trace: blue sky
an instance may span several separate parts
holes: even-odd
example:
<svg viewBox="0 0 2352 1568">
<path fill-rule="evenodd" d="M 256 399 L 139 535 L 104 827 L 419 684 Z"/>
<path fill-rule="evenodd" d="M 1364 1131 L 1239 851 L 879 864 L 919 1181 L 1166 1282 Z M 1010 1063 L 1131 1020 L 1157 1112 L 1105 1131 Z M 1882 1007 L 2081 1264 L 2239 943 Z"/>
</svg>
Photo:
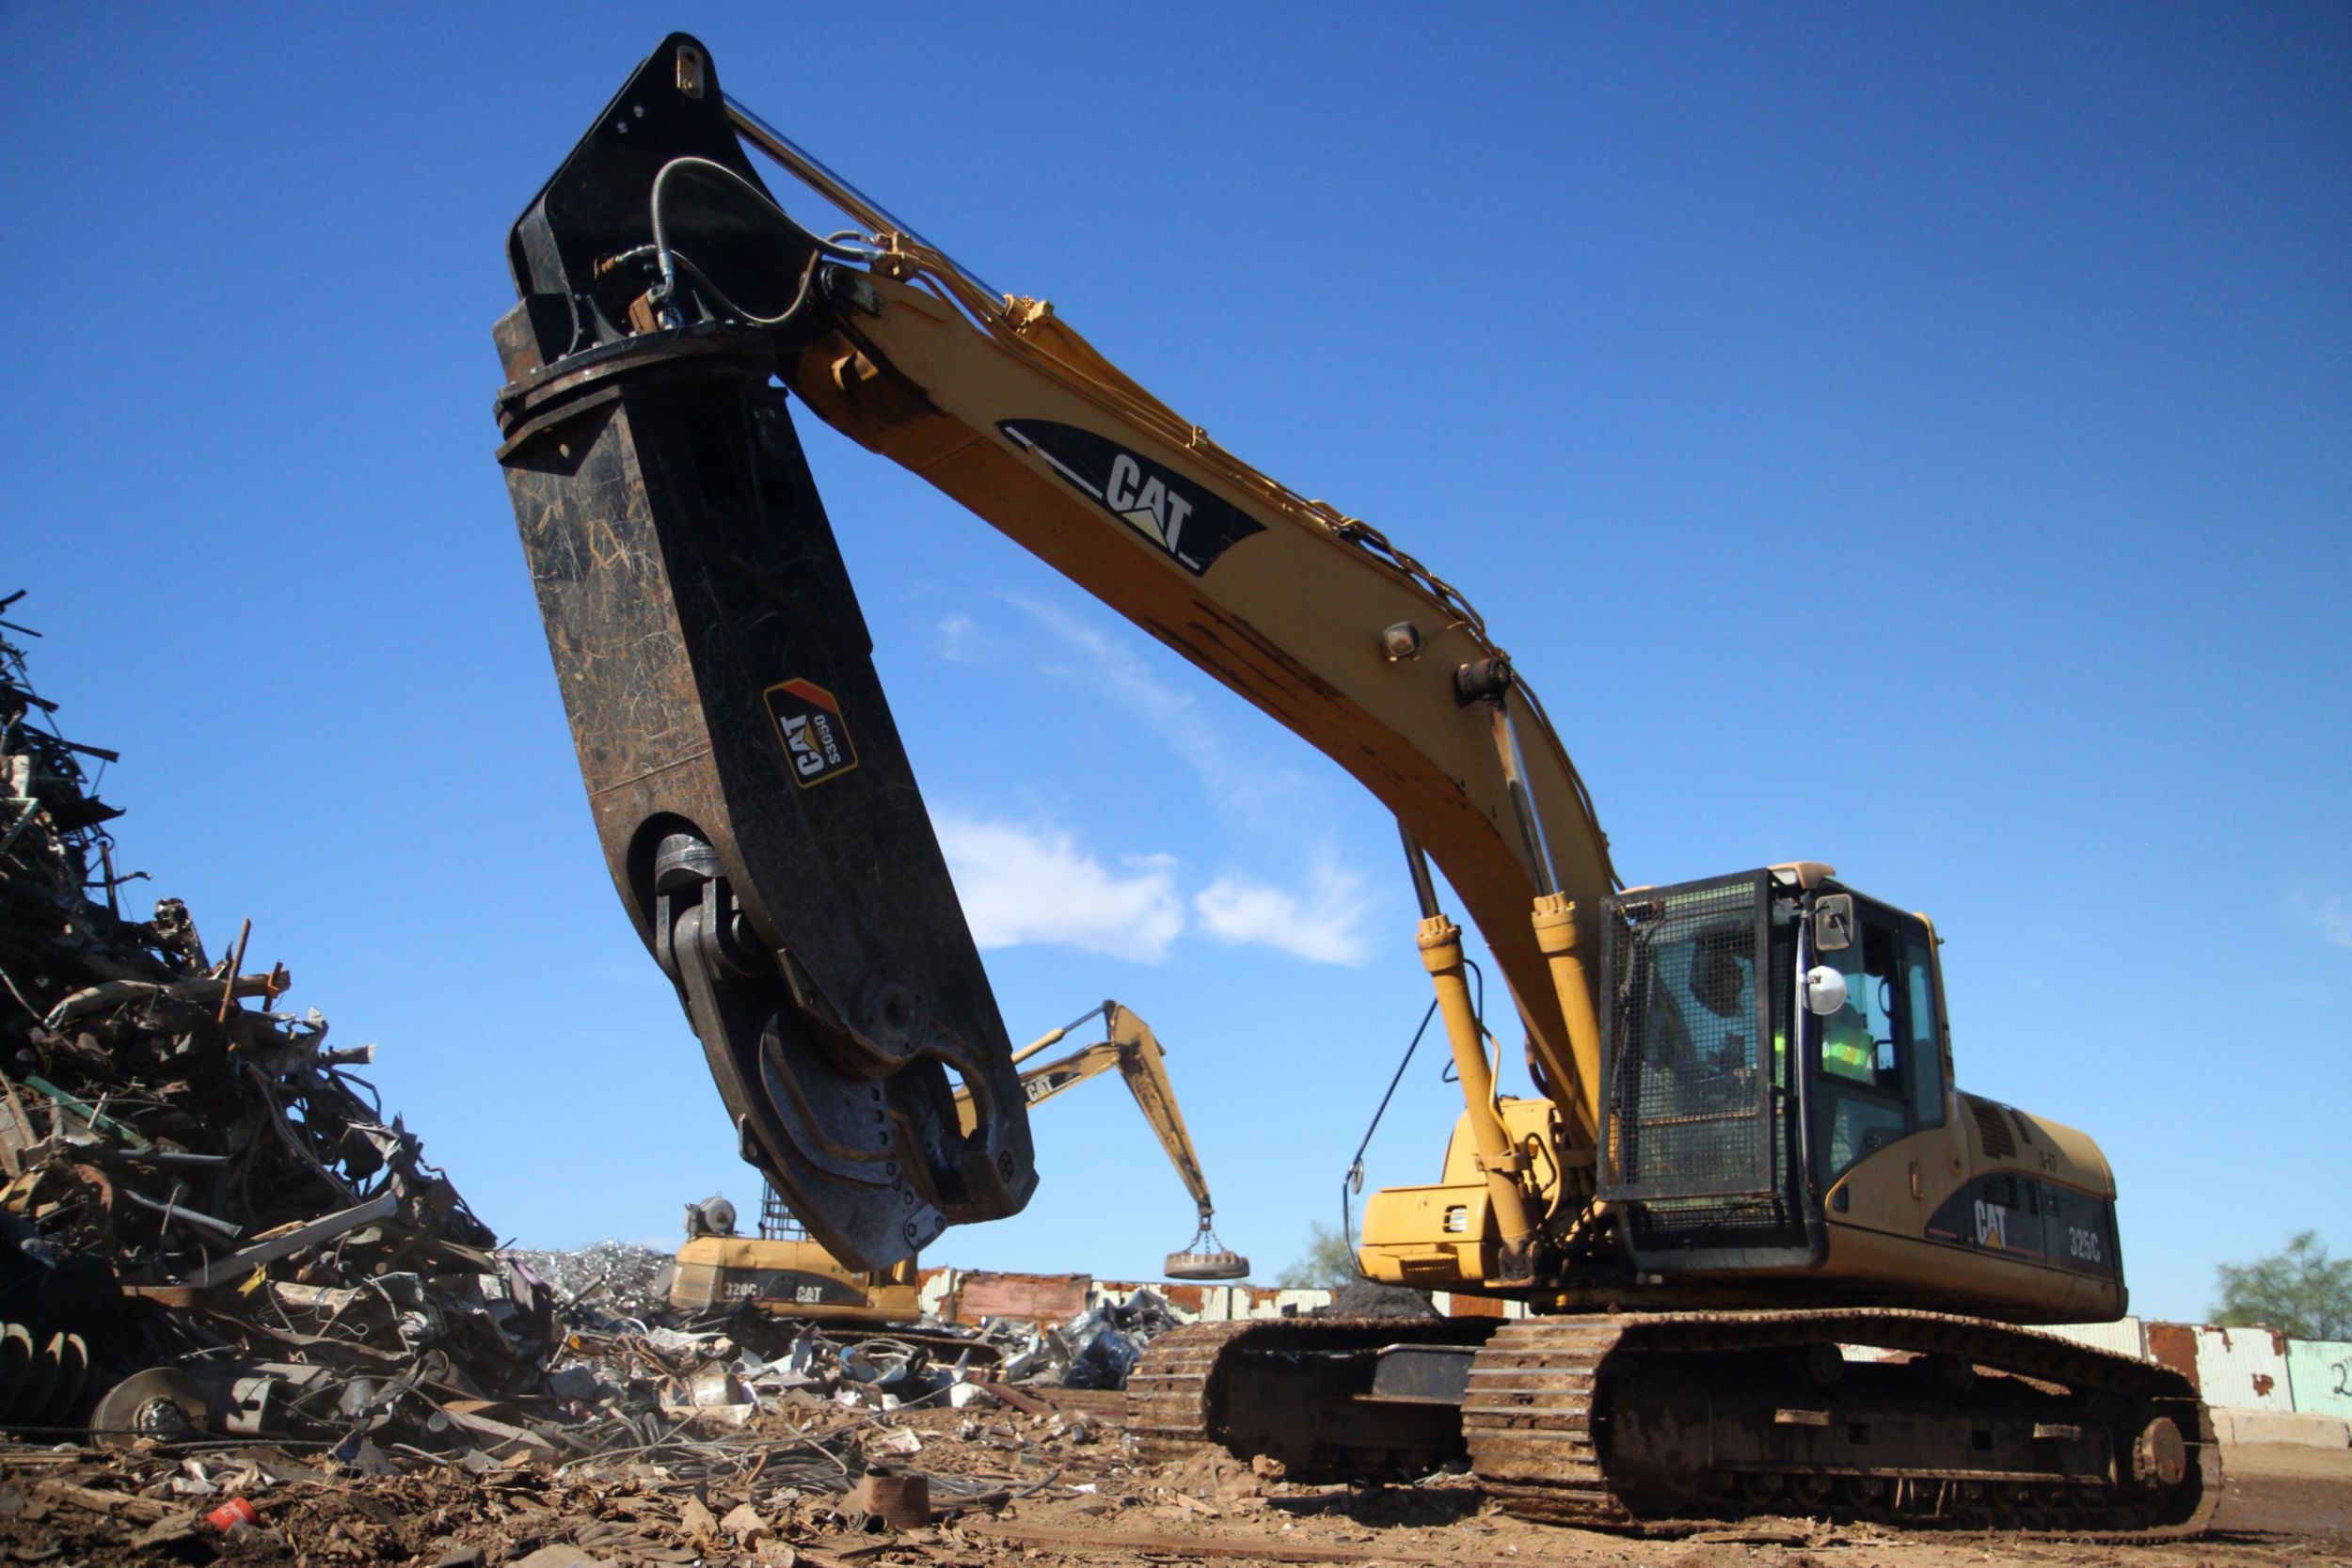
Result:
<svg viewBox="0 0 2352 1568">
<path fill-rule="evenodd" d="M 1661 882 L 1804 855 L 1940 923 L 1963 1085 L 2095 1133 L 2117 1166 L 2135 1305 L 2161 1316 L 2201 1312 L 2213 1269 L 2310 1226 L 2352 1247 L 2352 17 L 2339 8 L 103 8 L 20 5 L 0 12 L 8 354 L 0 404 L 14 448 L 0 556 L 70 735 L 127 752 L 106 778 L 128 862 L 189 901 L 216 946 L 244 916 L 344 1042 L 381 1041 L 378 1081 L 493 1225 L 532 1245 L 670 1235 L 683 1199 L 755 1196 L 676 1006 L 606 884 L 492 448 L 505 228 L 636 62 L 673 25 L 704 38 L 726 87 L 1001 287 L 1042 296 L 1147 385 L 1261 468 L 1375 523 L 1466 591 L 1545 695 L 1630 880 Z M 1391 825 L 1339 770 L 911 477 L 802 420 L 898 716 L 1017 1038 L 1113 995 L 1156 1024 L 1231 1242 L 1270 1272 L 1301 1250 L 1426 999 Z M 1186 1202 L 1109 1083 L 1040 1114 L 1041 1193 L 1026 1214 L 932 1248 L 964 1265 L 1146 1275 L 1190 1233 Z M 1458 1101 L 1425 1058 L 1372 1149 L 1375 1182 L 1429 1180 Z"/>
</svg>

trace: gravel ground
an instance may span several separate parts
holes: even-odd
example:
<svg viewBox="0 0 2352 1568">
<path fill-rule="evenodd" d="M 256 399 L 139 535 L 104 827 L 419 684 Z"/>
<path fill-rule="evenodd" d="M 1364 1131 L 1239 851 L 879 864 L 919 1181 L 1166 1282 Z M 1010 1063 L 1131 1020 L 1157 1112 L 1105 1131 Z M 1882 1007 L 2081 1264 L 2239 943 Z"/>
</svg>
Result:
<svg viewBox="0 0 2352 1568">
<path fill-rule="evenodd" d="M 1455 1568 L 1496 1562 L 1655 1568 L 1951 1568 L 1990 1563 L 2065 1564 L 2072 1568 L 2352 1568 L 2352 1453 L 2263 1446 L 2226 1450 L 2227 1487 L 2214 1531 L 2201 1541 L 2133 1548 L 1763 1519 L 1679 1540 L 1637 1540 L 1531 1525 L 1496 1513 L 1466 1477 L 1370 1493 L 1288 1484 L 1218 1453 L 1147 1466 L 1119 1426 L 1114 1398 L 1059 1395 L 1052 1411 L 914 1411 L 858 1429 L 867 1460 L 943 1478 L 934 1500 L 952 1504 L 949 1489 L 981 1493 L 936 1526 L 898 1534 L 866 1533 L 849 1495 L 826 1487 L 764 1486 L 758 1476 L 704 1488 L 657 1471 L 590 1477 L 524 1465 L 373 1478 L 334 1475 L 314 1457 L 277 1450 L 220 1453 L 200 1462 L 210 1484 L 236 1486 L 255 1503 L 260 1522 L 225 1538 L 199 1517 L 227 1493 L 188 1495 L 191 1473 L 171 1454 L 0 1449 L 0 1562 L 55 1562 L 59 1568 L 215 1562 L 306 1568 L 378 1562 L 425 1568 L 584 1568 L 593 1563 L 757 1568 L 1136 1565 L 1188 1560 L 1382 1563 Z M 770 1416 L 780 1437 L 848 1424 L 853 1413 L 804 1410 Z"/>
</svg>

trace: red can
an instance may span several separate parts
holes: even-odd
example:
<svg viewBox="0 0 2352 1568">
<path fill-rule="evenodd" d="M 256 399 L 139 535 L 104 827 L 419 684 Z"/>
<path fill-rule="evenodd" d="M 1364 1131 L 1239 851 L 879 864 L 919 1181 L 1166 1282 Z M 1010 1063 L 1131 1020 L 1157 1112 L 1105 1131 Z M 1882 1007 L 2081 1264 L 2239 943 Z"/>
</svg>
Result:
<svg viewBox="0 0 2352 1568">
<path fill-rule="evenodd" d="M 251 1502 L 240 1495 L 206 1514 L 206 1522 L 225 1534 L 231 1533 L 238 1528 L 258 1524 L 258 1513 Z"/>
</svg>

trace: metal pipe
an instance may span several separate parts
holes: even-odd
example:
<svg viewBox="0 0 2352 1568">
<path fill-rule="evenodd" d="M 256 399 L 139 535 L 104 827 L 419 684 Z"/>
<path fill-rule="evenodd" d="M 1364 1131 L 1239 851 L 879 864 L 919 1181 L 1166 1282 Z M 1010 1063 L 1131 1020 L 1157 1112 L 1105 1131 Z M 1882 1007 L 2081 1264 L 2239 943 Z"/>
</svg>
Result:
<svg viewBox="0 0 2352 1568">
<path fill-rule="evenodd" d="M 1411 832 L 1400 820 L 1397 824 L 1416 894 L 1421 916 L 1424 920 L 1436 919 L 1440 912 L 1425 852 Z"/>
<path fill-rule="evenodd" d="M 1526 782 L 1526 766 L 1508 703 L 1507 692 L 1489 698 L 1494 735 L 1509 794 L 1529 860 L 1531 874 L 1541 895 L 1557 893 L 1559 884 L 1542 824 Z"/>
<path fill-rule="evenodd" d="M 142 1150 L 121 1149 L 100 1146 L 76 1152 L 99 1164 L 130 1164 L 147 1168 L 180 1169 L 218 1169 L 232 1164 L 232 1156 L 147 1148 Z"/>
<path fill-rule="evenodd" d="M 1570 1082 L 1563 1085 L 1570 1100 L 1571 1126 L 1580 1139 L 1597 1143 L 1602 1117 L 1601 1046 L 1593 976 L 1597 965 L 1587 966 L 1581 954 L 1576 905 L 1563 895 L 1553 894 L 1535 899 L 1531 917 L 1538 946 L 1547 958 L 1568 1036 Z"/>
<path fill-rule="evenodd" d="M 1477 1152 L 1477 1163 L 1485 1177 L 1492 1213 L 1506 1253 L 1520 1250 L 1534 1227 L 1519 1176 L 1525 1162 L 1512 1145 L 1496 1104 L 1495 1083 L 1466 976 L 1460 928 L 1441 915 L 1422 921 L 1417 938 L 1425 967 L 1431 975 L 1444 1021 Z"/>
<path fill-rule="evenodd" d="M 721 94 L 730 120 L 744 138 L 813 190 L 879 235 L 895 232 L 940 256 L 964 282 L 993 302 L 1006 297 L 895 215 L 732 96 Z"/>
<path fill-rule="evenodd" d="M 1014 1053 L 1010 1059 L 1011 1064 L 1017 1066 L 1043 1050 L 1060 1042 L 1074 1029 L 1090 1019 L 1106 1012 L 1112 1003 L 1106 1001 L 1094 1006 L 1064 1025 L 1050 1031 Z"/>
<path fill-rule="evenodd" d="M 119 1187 L 117 1191 L 139 1206 L 165 1215 L 167 1221 L 182 1221 L 213 1232 L 233 1242 L 241 1239 L 245 1233 L 243 1227 L 175 1202 L 167 1203 L 156 1200 L 128 1187 Z"/>
</svg>

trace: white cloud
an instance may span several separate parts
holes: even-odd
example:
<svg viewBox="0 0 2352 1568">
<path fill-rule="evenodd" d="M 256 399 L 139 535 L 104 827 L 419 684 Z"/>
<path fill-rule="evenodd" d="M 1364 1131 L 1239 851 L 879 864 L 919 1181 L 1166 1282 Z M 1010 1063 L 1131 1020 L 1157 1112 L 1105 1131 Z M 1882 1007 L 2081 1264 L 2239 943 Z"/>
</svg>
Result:
<svg viewBox="0 0 2352 1568">
<path fill-rule="evenodd" d="M 1196 895 L 1192 903 L 1203 927 L 1212 936 L 1230 944 L 1259 943 L 1312 961 L 1357 967 L 1368 961 L 1371 947 L 1361 927 L 1366 905 L 1361 878 L 1327 863 L 1311 872 L 1306 888 L 1294 892 L 1232 874 L 1224 875 Z"/>
<path fill-rule="evenodd" d="M 960 663 L 977 662 L 980 657 L 978 626 L 971 617 L 959 613 L 943 618 L 936 629 L 936 650 L 940 657 L 949 662 Z"/>
<path fill-rule="evenodd" d="M 2341 895 L 2331 895 L 2323 901 L 2312 899 L 2299 893 L 2294 895 L 2293 902 L 2297 913 L 2313 926 L 2324 942 L 2352 951 L 2352 911 Z"/>
<path fill-rule="evenodd" d="M 1189 925 L 1228 945 L 1261 945 L 1306 961 L 1354 966 L 1368 961 L 1364 880 L 1343 869 L 1327 846 L 1300 886 L 1289 887 L 1235 873 L 1222 876 L 1188 899 L 1180 888 L 1180 863 L 1167 855 L 1101 859 L 1087 852 L 1070 832 L 1051 823 L 1018 823 L 950 813 L 936 819 L 939 834 L 976 940 L 983 949 L 1045 942 L 1151 962 L 1162 959 Z M 1203 712 L 1196 696 L 1161 678 L 1138 651 L 1108 630 L 1051 602 L 1009 595 L 1009 602 L 1051 636 L 1038 671 L 1137 720 L 1188 767 L 1219 812 L 1251 837 L 1279 836 L 1282 861 L 1297 856 L 1305 800 L 1318 786 L 1309 776 L 1254 758 L 1246 737 L 1239 748 L 1227 739 L 1227 723 Z M 937 623 L 937 652 L 951 661 L 974 662 L 1004 651 L 1001 641 L 969 615 L 955 612 Z"/>
<path fill-rule="evenodd" d="M 939 840 L 976 942 L 982 949 L 1047 942 L 1144 962 L 1159 962 L 1185 925 L 1184 907 L 1175 886 L 1176 862 L 1166 855 L 1123 857 L 1118 872 L 1083 851 L 1072 834 L 1057 828 L 974 818 L 948 814 L 936 820 Z"/>
<path fill-rule="evenodd" d="M 1264 821 L 1309 784 L 1303 776 L 1289 769 L 1254 764 L 1234 755 L 1219 723 L 1201 713 L 1193 694 L 1162 682 L 1136 651 L 1052 604 L 1018 597 L 1010 601 L 1068 646 L 1087 656 L 1084 668 L 1044 665 L 1046 674 L 1076 681 L 1143 721 L 1201 779 L 1220 807 Z M 1263 721 L 1249 715 L 1245 722 Z"/>
</svg>

